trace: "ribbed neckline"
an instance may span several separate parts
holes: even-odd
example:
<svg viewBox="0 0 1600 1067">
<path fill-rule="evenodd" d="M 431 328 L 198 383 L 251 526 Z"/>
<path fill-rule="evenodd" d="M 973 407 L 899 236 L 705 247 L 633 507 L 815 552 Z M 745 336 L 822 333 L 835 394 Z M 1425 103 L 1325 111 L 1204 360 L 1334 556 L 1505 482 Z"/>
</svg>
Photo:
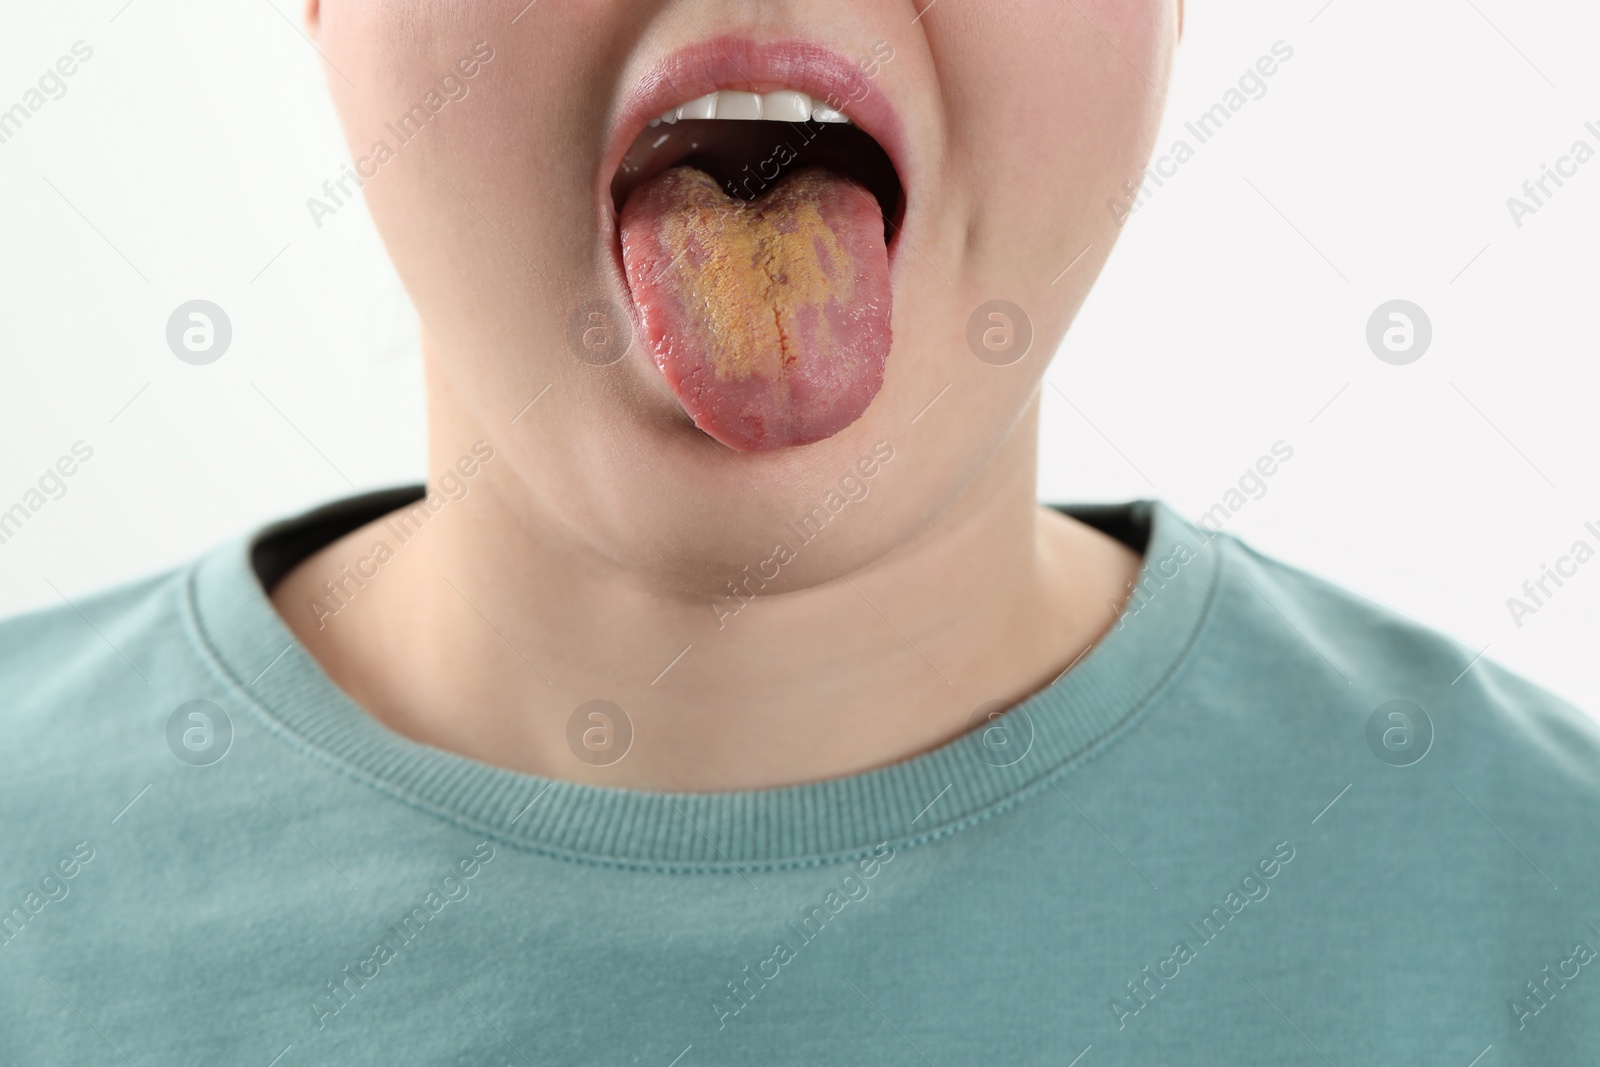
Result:
<svg viewBox="0 0 1600 1067">
<path fill-rule="evenodd" d="M 327 523 L 328 508 L 233 541 L 197 561 L 187 573 L 187 622 L 202 653 L 267 729 L 293 747 L 403 802 L 465 827 L 546 854 L 604 864 L 677 870 L 731 871 L 814 865 L 864 854 L 883 841 L 906 846 L 954 832 L 1026 798 L 1068 767 L 1114 739 L 1178 668 L 1205 619 L 1220 568 L 1220 547 L 1160 503 L 1141 501 L 1124 506 L 1060 509 L 1103 528 L 1148 528 L 1138 607 L 1055 682 L 1006 713 L 1006 737 L 1014 746 L 1031 737 L 1024 756 L 1002 767 L 1018 748 L 999 756 L 978 730 L 921 755 L 870 772 L 779 789 L 707 794 L 672 794 L 619 789 L 553 780 L 501 769 L 409 740 L 379 723 L 340 691 L 278 616 L 251 561 L 263 541 L 290 542 L 315 519 Z M 422 490 L 396 490 L 342 501 L 332 507 L 373 517 Z M 1180 542 L 1191 558 L 1174 563 Z"/>
</svg>

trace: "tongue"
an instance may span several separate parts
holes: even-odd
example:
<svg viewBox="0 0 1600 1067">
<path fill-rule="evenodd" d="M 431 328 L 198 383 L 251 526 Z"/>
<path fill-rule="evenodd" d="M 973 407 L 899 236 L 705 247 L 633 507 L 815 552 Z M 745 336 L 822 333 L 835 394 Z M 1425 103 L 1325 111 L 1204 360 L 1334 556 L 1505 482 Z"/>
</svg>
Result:
<svg viewBox="0 0 1600 1067">
<path fill-rule="evenodd" d="M 883 220 L 877 201 L 860 185 L 825 169 L 797 170 L 759 200 L 748 202 L 726 195 L 710 174 L 680 165 L 634 191 L 621 213 L 622 252 L 628 281 L 657 364 L 680 403 L 699 428 L 729 447 L 744 451 L 770 450 L 829 438 L 859 418 L 878 392 L 889 347 L 891 298 Z"/>
</svg>

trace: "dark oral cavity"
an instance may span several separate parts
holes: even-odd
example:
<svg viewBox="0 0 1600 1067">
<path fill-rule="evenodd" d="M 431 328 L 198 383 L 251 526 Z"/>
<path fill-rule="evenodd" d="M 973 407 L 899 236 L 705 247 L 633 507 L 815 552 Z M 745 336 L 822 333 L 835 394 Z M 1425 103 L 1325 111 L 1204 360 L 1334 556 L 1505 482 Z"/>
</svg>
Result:
<svg viewBox="0 0 1600 1067">
<path fill-rule="evenodd" d="M 862 415 L 880 389 L 890 341 L 891 295 L 883 209 L 874 195 L 854 180 L 830 168 L 803 167 L 781 177 L 753 201 L 730 196 L 705 169 L 680 164 L 633 189 L 622 208 L 620 223 L 624 268 L 654 359 L 681 405 L 699 428 L 729 447 L 743 451 L 768 450 L 820 441 L 849 426 Z"/>
</svg>

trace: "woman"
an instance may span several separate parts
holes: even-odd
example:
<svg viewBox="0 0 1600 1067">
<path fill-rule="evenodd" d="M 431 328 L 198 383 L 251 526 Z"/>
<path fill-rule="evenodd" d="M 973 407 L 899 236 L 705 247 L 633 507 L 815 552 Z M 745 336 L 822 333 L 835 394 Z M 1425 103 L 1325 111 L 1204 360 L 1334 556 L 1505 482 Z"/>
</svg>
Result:
<svg viewBox="0 0 1600 1067">
<path fill-rule="evenodd" d="M 172 574 L 0 627 L 7 871 L 1 1048 L 16 1061 L 490 1063 L 988 1062 L 1074 1064 L 1354 1062 L 1582 1062 L 1600 1027 L 1580 980 L 1598 936 L 1583 907 L 1600 871 L 1586 832 L 1600 798 L 1595 731 L 1581 714 L 1439 637 L 1152 504 L 1051 510 L 1034 503 L 1039 387 L 1045 365 L 1114 244 L 1120 219 L 1106 206 L 1148 162 L 1183 12 L 1173 0 L 790 4 L 312 1 L 307 18 L 350 142 L 352 167 L 306 205 L 313 218 L 363 194 L 423 321 L 430 421 L 430 485 L 356 497 L 250 535 Z M 1264 478 L 1293 452 L 1282 442 L 1257 465 Z"/>
</svg>

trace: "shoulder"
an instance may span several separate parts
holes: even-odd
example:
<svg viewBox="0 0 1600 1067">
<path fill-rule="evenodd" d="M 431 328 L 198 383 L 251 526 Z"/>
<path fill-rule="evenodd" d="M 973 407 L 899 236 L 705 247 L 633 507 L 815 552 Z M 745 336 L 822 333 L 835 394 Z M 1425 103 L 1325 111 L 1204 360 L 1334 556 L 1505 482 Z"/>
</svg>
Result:
<svg viewBox="0 0 1600 1067">
<path fill-rule="evenodd" d="M 1259 553 L 1230 535 L 1217 535 L 1196 549 L 1220 553 L 1220 574 L 1204 641 L 1213 654 L 1233 665 L 1237 692 L 1266 691 L 1281 708 L 1349 743 L 1358 741 L 1368 755 L 1395 768 L 1419 763 L 1432 752 L 1441 769 L 1495 790 L 1522 791 L 1526 797 L 1600 800 L 1600 725 L 1580 708 L 1495 664 L 1490 656 L 1333 583 Z"/>
<path fill-rule="evenodd" d="M 0 766 L 12 780 L 25 766 L 42 773 L 48 767 L 82 766 L 71 754 L 108 750 L 102 742 L 122 724 L 142 719 L 146 707 L 172 677 L 193 673 L 193 660 L 184 607 L 188 568 L 152 576 L 89 596 L 74 596 L 56 606 L 0 620 Z"/>
</svg>

